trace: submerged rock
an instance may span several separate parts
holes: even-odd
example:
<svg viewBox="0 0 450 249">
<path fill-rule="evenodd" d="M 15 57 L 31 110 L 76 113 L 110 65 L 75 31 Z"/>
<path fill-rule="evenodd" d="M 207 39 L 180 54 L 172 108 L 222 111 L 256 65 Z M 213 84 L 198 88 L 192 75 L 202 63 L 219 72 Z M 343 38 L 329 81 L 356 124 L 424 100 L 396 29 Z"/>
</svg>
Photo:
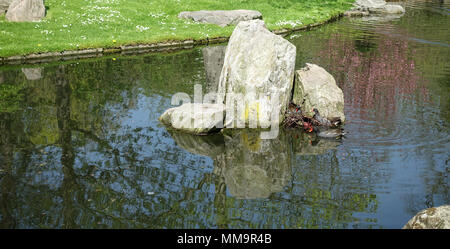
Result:
<svg viewBox="0 0 450 249">
<path fill-rule="evenodd" d="M 43 0 L 14 0 L 9 7 L 6 14 L 6 20 L 13 22 L 27 22 L 40 21 L 45 15 L 45 8 Z"/>
<path fill-rule="evenodd" d="M 8 9 L 8 8 L 13 0 L 0 0 L 0 14 L 1 14 L 5 13 Z"/>
<path fill-rule="evenodd" d="M 261 19 L 262 15 L 259 11 L 251 10 L 201 10 L 199 11 L 187 11 L 179 13 L 178 17 L 180 18 L 189 19 L 193 20 L 197 22 L 206 23 L 216 24 L 223 27 L 230 25 L 237 25 L 240 21 L 244 21 L 256 19 Z"/>
<path fill-rule="evenodd" d="M 443 205 L 445 206 L 435 207 L 429 208 L 421 211 L 412 218 L 408 222 L 402 229 L 450 229 L 450 205 Z"/>
<path fill-rule="evenodd" d="M 293 82 L 296 54 L 296 47 L 288 41 L 280 36 L 274 34 L 268 30 L 262 20 L 241 21 L 235 29 L 229 41 L 225 56 L 223 68 L 220 77 L 217 102 L 226 104 L 227 109 L 234 108 L 234 100 L 245 102 L 245 106 L 241 102 L 236 105 L 237 109 L 237 115 L 232 115 L 227 111 L 225 123 L 231 124 L 235 121 L 249 125 L 259 123 L 259 127 L 267 128 L 271 126 L 272 113 L 275 117 L 278 115 L 278 124 L 283 120 L 286 109 L 290 100 Z M 275 100 L 279 102 L 274 104 Z"/>
<path fill-rule="evenodd" d="M 332 118 L 339 117 L 343 123 L 345 121 L 344 108 L 344 98 L 342 90 L 337 85 L 335 80 L 331 74 L 321 67 L 314 64 L 306 63 L 307 66 L 295 72 L 295 82 L 293 99 L 293 103 L 301 106 L 304 115 L 311 117 L 313 117 L 314 113 L 311 109 L 315 108 L 319 110 L 322 117 L 330 119 Z"/>
<path fill-rule="evenodd" d="M 223 121 L 224 109 L 223 105 L 219 104 L 211 104 L 191 103 L 187 103 L 182 105 L 178 107 L 171 108 L 167 110 L 160 116 L 159 120 L 163 123 L 177 130 L 193 134 L 200 135 L 205 135 L 223 127 Z"/>
</svg>

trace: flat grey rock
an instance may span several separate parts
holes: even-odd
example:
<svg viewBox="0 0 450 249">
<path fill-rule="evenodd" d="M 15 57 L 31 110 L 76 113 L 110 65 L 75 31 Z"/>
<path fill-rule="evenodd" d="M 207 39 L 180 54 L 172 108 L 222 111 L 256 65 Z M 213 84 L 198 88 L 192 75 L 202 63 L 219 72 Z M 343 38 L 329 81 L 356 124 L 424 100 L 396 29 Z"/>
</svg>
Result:
<svg viewBox="0 0 450 249">
<path fill-rule="evenodd" d="M 205 135 L 214 130 L 215 130 L 223 125 L 224 107 L 220 104 L 196 103 L 185 103 L 183 105 L 166 110 L 160 117 L 159 120 L 166 125 L 170 126 L 176 130 L 192 134 L 199 135 Z"/>
<path fill-rule="evenodd" d="M 201 10 L 199 11 L 187 11 L 179 13 L 178 18 L 190 19 L 197 22 L 215 24 L 224 27 L 230 25 L 237 25 L 240 21 L 244 21 L 256 19 L 262 19 L 262 15 L 259 11 L 251 10 Z"/>
<path fill-rule="evenodd" d="M 45 15 L 45 8 L 43 0 L 14 0 L 9 7 L 6 14 L 6 20 L 12 22 L 29 22 L 40 21 Z"/>
</svg>

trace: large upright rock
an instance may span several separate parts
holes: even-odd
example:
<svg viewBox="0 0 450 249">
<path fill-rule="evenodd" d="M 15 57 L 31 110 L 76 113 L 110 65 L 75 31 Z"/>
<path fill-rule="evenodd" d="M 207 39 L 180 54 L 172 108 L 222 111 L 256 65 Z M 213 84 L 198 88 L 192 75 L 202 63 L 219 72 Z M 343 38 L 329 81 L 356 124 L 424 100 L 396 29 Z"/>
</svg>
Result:
<svg viewBox="0 0 450 249">
<path fill-rule="evenodd" d="M 402 229 L 450 229 L 450 205 L 443 205 L 445 206 L 435 207 L 429 208 L 421 211 L 408 221 L 408 223 Z"/>
<path fill-rule="evenodd" d="M 8 11 L 8 8 L 13 0 L 0 0 L 0 14 L 2 14 L 6 12 L 7 9 Z"/>
<path fill-rule="evenodd" d="M 272 114 L 279 115 L 279 122 L 283 121 L 284 113 L 290 100 L 293 83 L 294 72 L 295 68 L 296 48 L 294 45 L 280 36 L 274 34 L 268 30 L 262 20 L 241 21 L 233 32 L 228 44 L 219 83 L 218 96 L 218 104 L 222 101 L 227 105 L 226 121 L 225 123 L 229 124 L 237 120 L 241 123 L 252 124 L 259 120 L 259 127 L 267 127 L 271 126 Z M 243 97 L 236 100 L 246 102 L 244 107 L 240 104 L 236 105 L 237 111 L 237 115 L 230 115 L 229 110 L 231 108 L 230 103 L 234 103 L 233 98 L 239 94 Z M 278 103 L 274 105 L 275 96 L 277 96 Z"/>
<path fill-rule="evenodd" d="M 322 116 L 327 118 L 340 117 L 342 121 L 345 121 L 344 108 L 344 98 L 342 90 L 337 85 L 335 80 L 331 74 L 330 74 L 324 69 L 314 64 L 306 63 L 307 66 L 297 71 L 295 75 L 295 82 L 293 100 L 294 103 L 300 105 L 304 113 L 309 116 L 313 116 L 314 113 L 310 110 L 317 108 Z"/>
<path fill-rule="evenodd" d="M 14 0 L 9 7 L 6 16 L 6 20 L 13 22 L 29 22 L 38 21 L 42 19 L 45 15 L 45 8 L 43 0 Z"/>
<path fill-rule="evenodd" d="M 180 18 L 189 19 L 193 20 L 197 22 L 206 23 L 216 24 L 223 27 L 230 25 L 235 25 L 241 21 L 244 21 L 256 19 L 261 19 L 262 15 L 259 11 L 251 10 L 202 10 L 198 11 L 187 11 L 179 13 L 178 17 Z"/>
</svg>

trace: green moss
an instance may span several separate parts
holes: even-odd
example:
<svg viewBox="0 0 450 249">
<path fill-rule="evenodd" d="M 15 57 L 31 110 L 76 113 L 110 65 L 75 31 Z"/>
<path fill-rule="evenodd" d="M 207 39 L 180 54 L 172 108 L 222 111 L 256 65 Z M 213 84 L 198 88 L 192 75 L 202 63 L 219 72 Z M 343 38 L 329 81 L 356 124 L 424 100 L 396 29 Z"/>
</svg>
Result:
<svg viewBox="0 0 450 249">
<path fill-rule="evenodd" d="M 0 16 L 0 57 L 41 52 L 60 51 L 101 47 L 105 48 L 144 43 L 151 43 L 174 40 L 199 39 L 230 36 L 234 28 L 233 26 L 223 28 L 216 25 L 195 23 L 190 21 L 177 18 L 178 13 L 182 11 L 224 9 L 253 9 L 261 12 L 268 28 L 272 30 L 286 28 L 298 27 L 326 20 L 350 8 L 351 4 L 354 0 L 239 0 L 154 0 L 150 1 L 132 0 L 110 0 L 104 1 L 82 0 L 46 0 L 47 15 L 41 22 L 27 23 L 14 23 L 6 21 L 4 15 Z"/>
</svg>

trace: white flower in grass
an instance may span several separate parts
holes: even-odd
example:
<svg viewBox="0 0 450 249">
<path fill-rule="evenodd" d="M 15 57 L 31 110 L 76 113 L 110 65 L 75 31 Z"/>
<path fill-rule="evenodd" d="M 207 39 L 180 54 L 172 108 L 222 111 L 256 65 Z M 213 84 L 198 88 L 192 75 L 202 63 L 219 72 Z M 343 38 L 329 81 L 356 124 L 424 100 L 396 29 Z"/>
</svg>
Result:
<svg viewBox="0 0 450 249">
<path fill-rule="evenodd" d="M 275 24 L 278 26 L 281 26 L 288 25 L 292 27 L 294 27 L 304 24 L 299 20 L 282 20 L 284 21 L 279 21 Z"/>
<path fill-rule="evenodd" d="M 150 27 L 146 27 L 141 25 L 137 25 L 136 28 L 139 32 L 142 32 L 150 29 Z"/>
</svg>

